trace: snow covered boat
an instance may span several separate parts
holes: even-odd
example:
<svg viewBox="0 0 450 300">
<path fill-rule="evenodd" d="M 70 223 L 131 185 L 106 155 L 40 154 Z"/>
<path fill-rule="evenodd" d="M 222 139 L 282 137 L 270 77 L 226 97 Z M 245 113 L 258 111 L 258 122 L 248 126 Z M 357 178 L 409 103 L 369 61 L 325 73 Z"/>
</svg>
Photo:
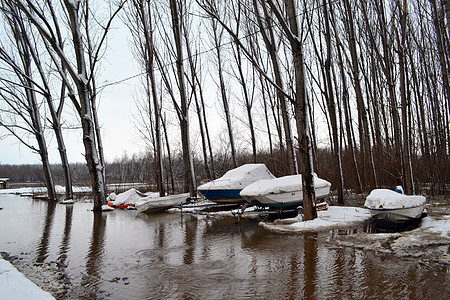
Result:
<svg viewBox="0 0 450 300">
<path fill-rule="evenodd" d="M 133 188 L 117 195 L 114 193 L 112 193 L 108 196 L 107 201 L 107 205 L 114 208 L 125 208 L 129 207 L 134 206 L 136 202 L 152 195 L 153 194 L 158 194 L 156 193 L 143 193 Z"/>
<path fill-rule="evenodd" d="M 411 196 L 402 194 L 402 193 L 386 189 L 376 189 L 371 191 L 365 202 L 364 206 L 369 210 L 372 216 L 379 220 L 384 220 L 395 223 L 402 223 L 413 219 L 417 219 L 421 217 L 425 207 L 426 199 L 424 196 L 412 195 Z"/>
<path fill-rule="evenodd" d="M 272 179 L 258 181 L 251 184 L 244 188 L 240 193 L 240 194 L 248 203 L 263 207 L 281 208 L 294 207 L 299 206 L 303 204 L 302 175 L 293 175 Z M 314 175 L 314 182 L 316 198 L 316 202 L 325 198 L 329 195 L 331 183 Z"/>
<path fill-rule="evenodd" d="M 165 210 L 186 203 L 189 198 L 190 200 L 190 193 L 185 193 L 183 194 L 171 195 L 162 197 L 158 197 L 150 196 L 142 199 L 135 203 L 136 209 L 142 212 L 152 212 Z"/>
<path fill-rule="evenodd" d="M 245 203 L 246 201 L 240 195 L 241 190 L 250 184 L 259 180 L 266 179 L 274 179 L 275 177 L 264 164 L 246 164 L 237 168 L 227 171 L 222 177 L 199 186 L 197 190 L 201 194 L 207 199 L 214 202 L 223 204 L 228 203 Z"/>
</svg>

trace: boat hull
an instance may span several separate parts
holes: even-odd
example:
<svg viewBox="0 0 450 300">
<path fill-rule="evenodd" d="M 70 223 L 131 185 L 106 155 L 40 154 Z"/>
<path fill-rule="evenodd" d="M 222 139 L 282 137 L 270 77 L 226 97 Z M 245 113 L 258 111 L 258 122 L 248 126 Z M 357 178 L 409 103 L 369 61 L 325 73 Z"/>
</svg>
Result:
<svg viewBox="0 0 450 300">
<path fill-rule="evenodd" d="M 197 191 L 207 199 L 213 202 L 221 204 L 240 203 L 245 203 L 246 201 L 245 199 L 240 196 L 240 193 L 241 189 L 216 189 L 202 190 L 200 189 Z"/>
<path fill-rule="evenodd" d="M 266 194 L 255 196 L 245 197 L 248 203 L 262 207 L 277 208 L 282 208 L 297 207 L 303 205 L 303 194 L 302 190 L 298 190 L 298 191 L 282 193 Z M 318 188 L 315 189 L 316 197 L 316 202 L 324 199 L 328 196 L 330 189 L 329 185 L 324 187 Z"/>
<path fill-rule="evenodd" d="M 368 208 L 372 216 L 379 220 L 383 220 L 388 221 L 394 223 L 401 223 L 406 222 L 410 220 L 417 219 L 421 217 L 425 207 L 425 204 L 413 207 L 401 208 L 391 209 L 387 209 L 379 208 L 381 209 L 373 208 Z"/>
</svg>

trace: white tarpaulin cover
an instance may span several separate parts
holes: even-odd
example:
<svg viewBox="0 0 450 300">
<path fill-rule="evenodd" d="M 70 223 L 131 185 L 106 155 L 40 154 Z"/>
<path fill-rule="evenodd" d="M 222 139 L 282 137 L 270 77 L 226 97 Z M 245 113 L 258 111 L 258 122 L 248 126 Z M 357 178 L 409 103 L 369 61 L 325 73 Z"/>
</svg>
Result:
<svg viewBox="0 0 450 300">
<path fill-rule="evenodd" d="M 264 179 L 271 179 L 276 178 L 268 169 L 264 164 L 246 164 L 236 168 L 228 171 L 221 177 L 215 180 L 202 185 L 198 187 L 198 190 L 208 190 L 231 189 L 242 189 L 248 185 L 256 181 Z"/>
<path fill-rule="evenodd" d="M 364 206 L 368 208 L 379 209 L 396 209 L 401 208 L 414 207 L 422 205 L 426 202 L 426 198 L 424 196 L 412 195 L 404 195 L 388 189 L 373 189 L 369 195 L 366 199 Z"/>
<path fill-rule="evenodd" d="M 150 196 L 157 195 L 157 193 L 144 194 L 133 188 L 132 188 L 124 192 L 117 195 L 115 193 L 111 193 L 108 198 L 108 202 L 112 202 L 115 206 L 127 204 L 134 204 L 138 201 Z"/>
<path fill-rule="evenodd" d="M 241 196 L 248 196 L 246 197 L 255 196 L 291 192 L 302 191 L 302 175 L 300 174 L 298 175 L 291 175 L 268 180 L 261 180 L 253 183 L 241 191 Z M 318 177 L 314 173 L 314 185 L 316 190 L 322 187 L 331 186 L 331 183 Z"/>
</svg>

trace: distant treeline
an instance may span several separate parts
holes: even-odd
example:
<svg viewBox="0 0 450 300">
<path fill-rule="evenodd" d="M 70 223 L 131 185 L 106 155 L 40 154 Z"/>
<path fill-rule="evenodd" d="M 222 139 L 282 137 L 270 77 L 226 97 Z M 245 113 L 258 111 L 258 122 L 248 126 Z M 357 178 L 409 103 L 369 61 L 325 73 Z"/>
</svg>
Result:
<svg viewBox="0 0 450 300">
<path fill-rule="evenodd" d="M 135 154 L 131 156 L 126 155 L 106 164 L 106 178 L 108 184 L 119 183 L 144 183 L 156 191 L 156 173 L 154 167 L 154 157 L 150 154 Z M 419 156 L 413 156 L 414 180 L 417 193 L 432 195 L 441 195 L 448 194 L 450 180 L 448 171 L 450 167 L 448 163 L 439 164 L 432 168 L 426 164 L 423 158 Z M 0 177 L 9 177 L 12 186 L 35 183 L 46 184 L 41 165 L 4 165 L 0 165 Z M 314 161 L 316 173 L 333 184 L 332 189 L 336 189 L 336 184 L 338 180 L 338 171 L 332 167 L 334 157 L 332 152 L 328 149 L 319 149 L 314 152 Z M 183 164 L 181 156 L 175 156 L 170 165 L 167 159 L 163 163 L 165 187 L 168 192 L 180 192 L 183 187 Z M 283 162 L 283 153 L 279 150 L 275 150 L 272 154 L 265 151 L 258 152 L 257 161 L 265 164 L 276 177 L 289 175 L 287 167 Z M 395 181 L 397 176 L 394 165 L 388 155 L 377 162 L 380 187 L 392 188 L 402 183 Z M 353 162 L 350 151 L 344 151 L 342 155 L 345 187 L 351 190 L 357 190 L 357 179 L 351 166 Z M 85 163 L 71 163 L 70 168 L 75 186 L 89 186 L 89 172 Z M 225 152 L 216 155 L 214 159 L 216 163 L 214 178 L 220 177 L 227 171 L 233 168 L 230 156 Z M 197 155 L 194 159 L 196 182 L 197 186 L 209 180 L 201 157 Z M 62 166 L 55 164 L 51 166 L 56 183 L 62 184 L 64 180 Z M 252 161 L 252 153 L 238 153 L 238 164 L 241 165 Z M 432 180 L 428 181 L 429 176 Z"/>
</svg>

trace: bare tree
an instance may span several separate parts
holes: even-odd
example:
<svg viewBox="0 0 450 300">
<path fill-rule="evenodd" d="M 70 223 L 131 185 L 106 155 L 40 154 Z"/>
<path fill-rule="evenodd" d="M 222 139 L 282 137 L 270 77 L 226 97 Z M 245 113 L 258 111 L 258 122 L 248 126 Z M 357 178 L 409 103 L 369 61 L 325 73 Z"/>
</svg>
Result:
<svg viewBox="0 0 450 300">
<path fill-rule="evenodd" d="M 40 109 L 41 104 L 38 99 L 39 94 L 44 96 L 50 97 L 46 88 L 37 83 L 33 75 L 33 61 L 37 58 L 30 37 L 30 33 L 22 17 L 15 7 L 5 3 L 1 10 L 8 24 L 10 37 L 14 44 L 14 50 L 18 52 L 18 62 L 15 57 L 8 54 L 3 47 L 0 47 L 0 61 L 4 63 L 9 72 L 14 77 L 2 76 L 2 83 L 0 86 L 0 97 L 6 104 L 9 109 L 5 110 L 2 109 L 3 113 L 11 115 L 11 123 L 0 117 L 0 125 L 4 127 L 23 144 L 32 150 L 39 154 L 42 164 L 47 188 L 48 198 L 53 201 L 58 201 L 57 197 L 51 169 Z M 35 139 L 38 146 L 34 146 L 21 136 L 24 131 L 30 133 Z"/>
<path fill-rule="evenodd" d="M 331 37 L 330 23 L 328 14 L 328 5 L 327 0 L 323 0 L 322 4 L 323 12 L 323 18 L 325 22 L 325 28 L 326 52 L 326 58 L 324 66 L 325 68 L 326 82 L 327 92 L 325 96 L 326 97 L 329 114 L 331 123 L 332 131 L 333 149 L 335 154 L 336 164 L 336 168 L 338 172 L 338 181 L 337 185 L 338 197 L 338 203 L 344 204 L 344 198 L 343 191 L 344 187 L 342 166 L 341 157 L 340 144 L 338 132 L 338 128 L 336 112 L 336 106 L 334 98 L 334 90 L 331 75 L 332 54 Z M 332 9 L 330 4 L 330 10 Z"/>
<path fill-rule="evenodd" d="M 184 60 L 182 42 L 182 25 L 183 7 L 184 1 L 178 2 L 178 0 L 170 0 L 170 5 L 172 24 L 173 37 L 175 42 L 176 67 L 180 100 L 180 108 L 178 115 L 180 124 L 183 153 L 184 173 L 185 182 L 184 189 L 185 192 L 189 192 L 193 198 L 196 194 L 195 189 L 195 178 L 190 149 L 189 126 L 189 105 L 186 93 L 185 77 L 184 70 Z"/>
<path fill-rule="evenodd" d="M 317 213 L 315 205 L 315 193 L 313 173 L 312 148 L 308 115 L 308 100 L 306 96 L 303 48 L 303 38 L 300 34 L 300 29 L 298 25 L 295 0 L 288 0 L 284 2 L 286 11 L 286 16 L 284 17 L 281 12 L 281 7 L 271 0 L 267 0 L 283 31 L 289 41 L 291 48 L 295 73 L 295 81 L 294 85 L 295 93 L 294 106 L 297 128 L 301 166 L 300 168 L 302 175 L 303 197 L 303 207 L 305 215 L 305 220 L 311 220 L 317 217 Z"/>
<path fill-rule="evenodd" d="M 230 145 L 231 155 L 234 169 L 237 167 L 236 154 L 235 144 L 233 132 L 233 128 L 231 120 L 229 104 L 228 94 L 224 77 L 223 72 L 222 51 L 222 45 L 224 30 L 221 26 L 220 28 L 217 19 L 212 18 L 211 21 L 212 31 L 213 37 L 212 35 L 216 55 L 218 72 L 220 92 L 227 126 Z M 218 12 L 219 6 L 215 1 L 211 1 L 211 8 Z"/>
<path fill-rule="evenodd" d="M 287 150 L 287 161 L 289 168 L 289 173 L 294 174 L 296 170 L 294 156 L 295 156 L 292 139 L 291 126 L 289 119 L 288 108 L 287 103 L 288 105 L 287 99 L 282 91 L 283 87 L 284 86 L 277 52 L 275 36 L 273 28 L 273 21 L 265 1 L 261 1 L 263 12 L 263 16 L 260 15 L 259 6 L 256 0 L 253 0 L 253 4 L 255 13 L 255 17 L 258 23 L 261 34 L 272 64 L 272 70 L 275 77 L 275 82 L 280 89 L 276 90 L 278 101 L 280 105 Z M 279 147 L 282 147 L 281 142 Z"/>
<path fill-rule="evenodd" d="M 130 1 L 130 8 L 127 14 L 128 22 L 128 26 L 133 36 L 135 48 L 142 66 L 146 74 L 145 86 L 146 85 L 149 114 L 149 121 L 151 125 L 153 140 L 152 138 L 154 153 L 154 165 L 156 172 L 156 178 L 157 186 L 160 196 L 165 196 L 165 191 L 163 181 L 163 169 L 162 165 L 163 161 L 161 139 L 161 112 L 159 100 L 157 93 L 156 79 L 155 71 L 156 67 L 155 60 L 155 54 L 156 49 L 153 35 L 154 29 L 152 13 L 153 9 L 150 1 L 136 0 Z"/>
<path fill-rule="evenodd" d="M 248 78 L 244 74 L 244 69 L 242 57 L 242 52 L 239 44 L 235 42 L 233 49 L 233 54 L 236 65 L 239 73 L 234 75 L 241 86 L 244 100 L 244 105 L 246 109 L 251 140 L 252 150 L 252 162 L 255 163 L 257 162 L 256 139 L 254 127 L 253 123 L 252 110 L 254 99 L 253 97 L 254 93 L 250 93 L 248 82 L 247 84 Z M 238 35 L 240 31 L 241 20 L 242 14 L 241 1 L 238 1 L 236 5 L 233 8 L 232 15 L 233 13 L 235 21 L 236 27 L 235 31 Z M 247 36 L 250 30 L 248 23 L 250 22 L 245 22 L 247 29 Z"/>
<path fill-rule="evenodd" d="M 85 156 L 90 175 L 94 204 L 94 211 L 100 211 L 102 205 L 106 203 L 106 187 L 104 175 L 104 161 L 101 150 L 101 141 L 98 121 L 96 115 L 95 98 L 97 94 L 95 86 L 95 68 L 101 56 L 101 50 L 112 22 L 114 18 L 123 7 L 124 1 L 115 9 L 103 29 L 99 44 L 94 48 L 88 34 L 90 32 L 89 17 L 92 13 L 86 1 L 73 1 L 65 0 L 59 9 L 63 9 L 71 32 L 72 42 L 71 55 L 67 48 L 61 49 L 56 36 L 55 30 L 59 32 L 61 23 L 55 23 L 53 28 L 47 21 L 44 5 L 40 6 L 33 1 L 29 0 L 24 1 L 14 0 L 15 5 L 24 13 L 39 32 L 47 45 L 49 52 L 58 68 L 58 73 L 64 81 L 69 92 L 69 96 L 79 116 L 83 133 L 83 142 L 85 149 Z M 75 67 L 70 58 L 73 55 L 75 59 Z M 85 59 L 88 53 L 89 60 Z M 76 87 L 76 93 L 72 86 Z M 83 35 L 83 25 L 85 30 Z"/>
</svg>

